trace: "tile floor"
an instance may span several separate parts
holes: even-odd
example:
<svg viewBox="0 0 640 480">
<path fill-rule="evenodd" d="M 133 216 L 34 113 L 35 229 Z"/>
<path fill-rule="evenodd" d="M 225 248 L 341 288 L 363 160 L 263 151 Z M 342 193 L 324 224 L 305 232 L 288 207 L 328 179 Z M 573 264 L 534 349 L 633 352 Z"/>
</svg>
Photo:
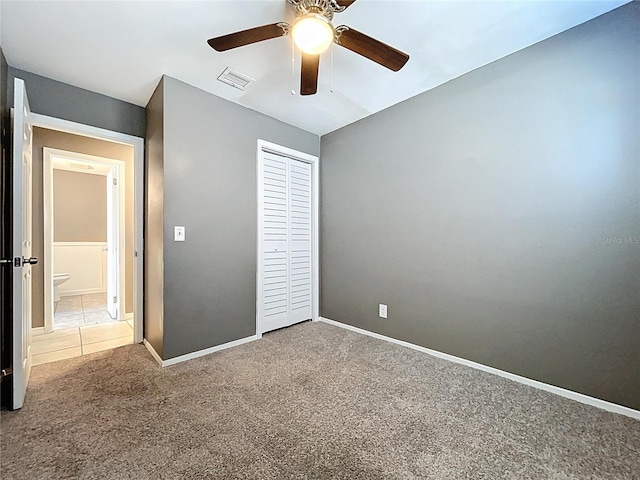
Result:
<svg viewBox="0 0 640 480">
<path fill-rule="evenodd" d="M 133 320 L 118 321 L 111 318 L 106 309 L 106 293 L 77 296 L 63 297 L 56 304 L 54 315 L 54 331 L 50 333 L 38 333 L 32 335 L 32 359 L 33 365 L 37 365 L 97 352 L 133 343 Z"/>
<path fill-rule="evenodd" d="M 32 334 L 32 364 L 37 365 L 97 352 L 133 343 L 133 334 L 132 321 L 112 321 L 110 323 L 84 326 L 58 330 L 47 334 Z"/>
<path fill-rule="evenodd" d="M 56 302 L 54 314 L 54 330 L 72 328 L 98 324 L 114 322 L 106 310 L 107 301 L 105 292 L 96 294 L 62 297 L 60 301 Z"/>
</svg>

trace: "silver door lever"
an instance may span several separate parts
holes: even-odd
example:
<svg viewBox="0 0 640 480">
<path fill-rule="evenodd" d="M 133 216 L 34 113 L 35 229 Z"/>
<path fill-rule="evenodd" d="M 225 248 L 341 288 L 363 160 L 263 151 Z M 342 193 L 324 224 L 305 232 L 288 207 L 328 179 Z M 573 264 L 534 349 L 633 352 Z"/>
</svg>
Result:
<svg viewBox="0 0 640 480">
<path fill-rule="evenodd" d="M 27 264 L 34 265 L 38 263 L 38 258 L 36 257 L 32 257 L 28 258 L 22 257 L 22 264 L 23 266 Z"/>
</svg>

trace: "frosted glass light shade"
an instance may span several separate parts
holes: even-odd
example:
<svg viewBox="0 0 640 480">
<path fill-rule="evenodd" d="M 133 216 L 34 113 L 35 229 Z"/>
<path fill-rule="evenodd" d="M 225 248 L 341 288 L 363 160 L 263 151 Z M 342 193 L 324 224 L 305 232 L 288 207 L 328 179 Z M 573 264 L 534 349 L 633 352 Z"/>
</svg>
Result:
<svg viewBox="0 0 640 480">
<path fill-rule="evenodd" d="M 333 26 L 320 15 L 310 14 L 300 18 L 294 23 L 291 33 L 294 43 L 299 49 L 308 54 L 317 55 L 321 54 L 329 48 L 333 42 L 334 38 Z"/>
</svg>

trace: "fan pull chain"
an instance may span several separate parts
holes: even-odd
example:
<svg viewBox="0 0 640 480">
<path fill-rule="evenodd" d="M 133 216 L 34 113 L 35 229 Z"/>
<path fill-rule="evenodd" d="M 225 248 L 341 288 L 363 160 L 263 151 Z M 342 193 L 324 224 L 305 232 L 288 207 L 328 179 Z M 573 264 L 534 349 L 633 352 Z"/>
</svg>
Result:
<svg viewBox="0 0 640 480">
<path fill-rule="evenodd" d="M 330 93 L 334 94 L 334 48 L 332 44 L 331 49 L 331 54 L 330 52 L 331 58 L 331 80 Z"/>
<path fill-rule="evenodd" d="M 293 41 L 291 41 L 292 61 L 292 84 L 291 95 L 295 95 L 295 46 Z"/>
</svg>

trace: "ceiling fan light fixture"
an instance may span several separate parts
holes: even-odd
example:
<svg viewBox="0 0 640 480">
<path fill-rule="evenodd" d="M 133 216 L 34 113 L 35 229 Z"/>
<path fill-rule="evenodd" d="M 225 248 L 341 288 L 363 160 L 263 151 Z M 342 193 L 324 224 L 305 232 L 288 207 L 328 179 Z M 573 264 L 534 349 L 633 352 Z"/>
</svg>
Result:
<svg viewBox="0 0 640 480">
<path fill-rule="evenodd" d="M 324 16 L 317 14 L 308 14 L 296 20 L 291 29 L 291 36 L 296 46 L 305 53 L 313 55 L 318 55 L 324 52 L 330 47 L 334 40 L 334 31 L 330 22 Z"/>
</svg>

